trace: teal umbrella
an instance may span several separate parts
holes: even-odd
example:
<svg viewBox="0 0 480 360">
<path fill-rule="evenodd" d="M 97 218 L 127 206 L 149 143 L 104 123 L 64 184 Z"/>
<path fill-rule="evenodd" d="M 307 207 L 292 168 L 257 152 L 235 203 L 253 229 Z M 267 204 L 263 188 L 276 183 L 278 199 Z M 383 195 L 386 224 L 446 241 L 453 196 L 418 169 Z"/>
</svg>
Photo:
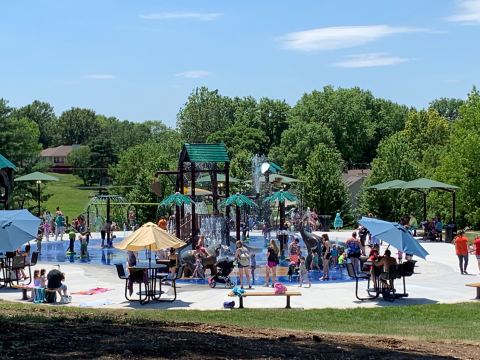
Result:
<svg viewBox="0 0 480 360">
<path fill-rule="evenodd" d="M 175 204 L 176 206 L 180 206 L 184 204 L 188 204 L 187 205 L 191 204 L 191 199 L 188 197 L 184 195 L 179 192 L 173 193 L 175 194 L 170 195 L 163 200 L 160 204 L 162 206 L 169 206 Z"/>
<path fill-rule="evenodd" d="M 257 206 L 255 202 L 246 196 L 242 194 L 238 193 L 235 194 L 230 196 L 224 201 L 227 206 L 234 205 L 236 206 L 236 237 L 237 241 L 240 240 L 240 208 L 245 207 L 255 207 Z"/>
<path fill-rule="evenodd" d="M 180 238 L 181 234 L 180 233 L 180 206 L 185 204 L 189 205 L 193 201 L 188 197 L 184 195 L 179 192 L 177 192 L 171 195 L 170 195 L 163 200 L 160 204 L 160 206 L 170 206 L 174 204 L 175 204 L 175 222 L 176 238 Z"/>
<path fill-rule="evenodd" d="M 266 198 L 265 198 L 264 202 L 269 202 L 273 203 L 274 202 L 285 203 L 286 200 L 294 202 L 299 200 L 298 199 L 294 194 L 293 194 L 288 191 L 281 190 L 276 192 L 275 192 L 271 195 Z"/>
<path fill-rule="evenodd" d="M 58 177 L 50 176 L 50 175 L 39 172 L 34 172 L 14 179 L 15 182 L 36 182 L 37 186 L 38 198 L 38 214 L 36 215 L 40 216 L 41 212 L 41 184 L 42 182 L 53 181 L 59 181 Z"/>
</svg>

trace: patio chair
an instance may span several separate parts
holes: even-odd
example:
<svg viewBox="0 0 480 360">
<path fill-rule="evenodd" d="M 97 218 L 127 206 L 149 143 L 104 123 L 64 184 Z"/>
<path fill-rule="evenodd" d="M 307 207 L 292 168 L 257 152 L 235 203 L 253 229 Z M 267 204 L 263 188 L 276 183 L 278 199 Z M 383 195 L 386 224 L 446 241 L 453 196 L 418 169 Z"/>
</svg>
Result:
<svg viewBox="0 0 480 360">
<path fill-rule="evenodd" d="M 381 283 L 381 290 L 382 296 L 384 300 L 392 302 L 396 299 L 402 297 L 402 294 L 396 294 L 395 284 L 394 283 L 395 279 L 398 279 L 402 277 L 401 270 L 401 265 L 390 265 L 388 273 L 382 273 L 386 274 L 386 278 Z"/>
<path fill-rule="evenodd" d="M 126 300 L 131 301 L 138 301 L 142 302 L 146 299 L 142 299 L 142 289 L 143 277 L 137 281 L 137 279 L 133 280 L 134 282 L 139 284 L 139 299 L 135 299 L 131 298 L 128 294 L 128 284 L 131 275 L 127 277 L 123 264 L 119 263 L 115 265 L 117 272 L 117 274 L 120 279 L 125 280 L 125 293 L 124 293 Z M 145 294 L 148 290 L 148 285 L 145 284 Z"/>
<path fill-rule="evenodd" d="M 352 263 L 346 263 L 346 267 L 348 275 L 352 278 L 355 279 L 355 295 L 358 300 L 362 301 L 375 299 L 379 296 L 378 292 L 374 295 L 370 295 L 368 291 L 366 292 L 369 294 L 368 297 L 364 298 L 359 297 L 358 292 L 358 284 L 359 280 L 368 280 L 367 285 L 367 289 L 368 289 L 369 289 L 370 281 L 370 274 L 364 273 L 365 272 L 357 273 L 356 272 Z"/>
<path fill-rule="evenodd" d="M 175 274 L 172 275 L 171 273 L 166 276 L 162 278 L 162 281 L 169 281 L 174 291 L 174 295 L 173 299 L 163 300 L 166 301 L 173 302 L 175 301 L 177 296 L 176 285 L 176 280 L 182 278 L 185 266 L 186 265 L 182 264 L 176 270 Z"/>
<path fill-rule="evenodd" d="M 18 286 L 19 282 L 19 272 L 20 270 L 24 270 L 26 265 L 25 262 L 25 257 L 23 256 L 14 256 L 12 260 L 11 272 L 15 272 L 15 280 Z M 29 282 L 24 284 L 28 286 L 31 282 L 31 277 L 29 277 Z"/>
<path fill-rule="evenodd" d="M 36 265 L 38 260 L 39 253 L 37 252 L 33 252 L 31 255 L 30 263 L 26 263 L 25 266 L 26 267 L 28 267 L 29 275 L 30 280 L 32 278 L 31 267 Z"/>
</svg>

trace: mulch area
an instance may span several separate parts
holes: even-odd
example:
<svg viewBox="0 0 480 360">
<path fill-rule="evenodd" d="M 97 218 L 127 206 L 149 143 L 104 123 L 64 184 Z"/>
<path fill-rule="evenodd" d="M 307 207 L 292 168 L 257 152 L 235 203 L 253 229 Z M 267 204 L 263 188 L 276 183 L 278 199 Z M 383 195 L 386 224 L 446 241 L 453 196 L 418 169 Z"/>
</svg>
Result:
<svg viewBox="0 0 480 360">
<path fill-rule="evenodd" d="M 119 313 L 114 317 L 98 317 L 94 315 L 63 314 L 57 316 L 47 313 L 29 318 L 12 310 L 0 313 L 0 325 L 3 329 L 0 338 L 0 358 L 10 359 L 137 359 L 141 358 L 154 359 L 170 358 L 187 359 L 258 359 L 262 358 L 277 359 L 375 359 L 379 358 L 398 359 L 478 359 L 479 344 L 440 341 L 430 342 L 388 337 L 384 338 L 369 335 L 331 334 L 265 329 L 248 329 L 232 326 L 140 320 L 136 321 L 123 319 Z"/>
</svg>

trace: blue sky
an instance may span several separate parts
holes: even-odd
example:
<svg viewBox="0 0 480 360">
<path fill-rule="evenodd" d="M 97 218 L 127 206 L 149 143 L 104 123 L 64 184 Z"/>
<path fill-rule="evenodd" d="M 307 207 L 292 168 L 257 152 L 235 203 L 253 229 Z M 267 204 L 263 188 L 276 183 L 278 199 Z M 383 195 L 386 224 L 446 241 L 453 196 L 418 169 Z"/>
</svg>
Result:
<svg viewBox="0 0 480 360">
<path fill-rule="evenodd" d="M 174 127 L 177 113 L 194 87 L 204 85 L 225 95 L 281 98 L 293 105 L 303 94 L 330 84 L 343 87 L 358 86 L 372 91 L 375 95 L 411 106 L 424 107 L 432 100 L 439 97 L 465 97 L 474 84 L 479 85 L 480 65 L 480 0 L 324 0 L 233 0 L 229 1 L 75 0 L 2 1 L 0 12 L 0 96 L 10 101 L 12 106 L 22 106 L 36 99 L 51 103 L 58 114 L 73 106 L 92 108 L 99 113 L 133 121 L 160 120 Z"/>
</svg>

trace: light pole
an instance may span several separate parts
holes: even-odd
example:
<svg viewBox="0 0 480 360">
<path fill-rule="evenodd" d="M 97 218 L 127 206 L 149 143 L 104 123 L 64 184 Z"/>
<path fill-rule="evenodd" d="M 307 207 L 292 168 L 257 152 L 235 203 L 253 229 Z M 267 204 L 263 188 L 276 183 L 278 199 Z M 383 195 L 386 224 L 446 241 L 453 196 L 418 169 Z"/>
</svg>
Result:
<svg viewBox="0 0 480 360">
<path fill-rule="evenodd" d="M 39 180 L 36 181 L 37 187 L 38 203 L 38 212 L 37 216 L 40 216 L 41 212 L 41 203 L 40 205 L 41 191 L 40 185 L 41 187 L 41 181 Z"/>
</svg>

